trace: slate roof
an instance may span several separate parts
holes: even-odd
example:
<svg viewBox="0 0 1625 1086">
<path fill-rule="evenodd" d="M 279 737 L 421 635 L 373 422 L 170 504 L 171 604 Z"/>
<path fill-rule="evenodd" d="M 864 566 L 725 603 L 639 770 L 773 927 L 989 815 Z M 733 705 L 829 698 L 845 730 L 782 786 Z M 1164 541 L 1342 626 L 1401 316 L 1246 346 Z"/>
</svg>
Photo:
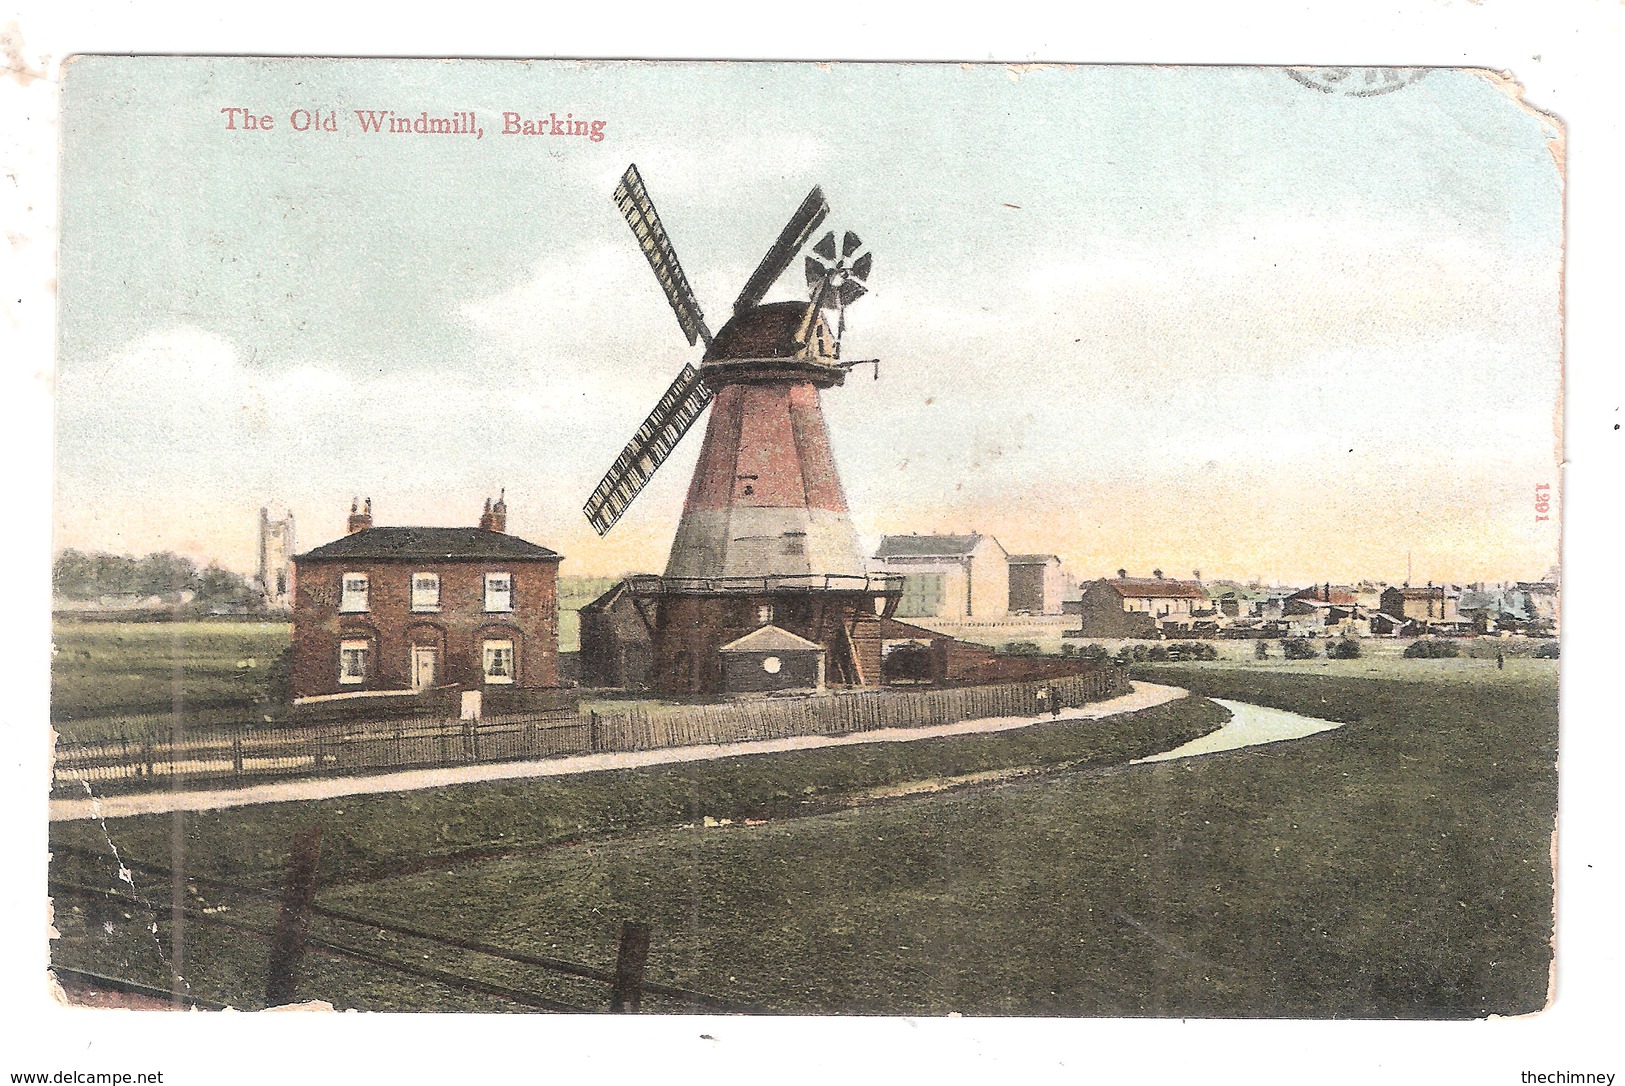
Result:
<svg viewBox="0 0 1625 1086">
<path fill-rule="evenodd" d="M 350 559 L 359 560 L 472 561 L 501 560 L 558 561 L 562 557 L 554 551 L 511 535 L 476 528 L 403 526 L 371 528 L 352 533 L 297 556 L 296 560 Z"/>
<path fill-rule="evenodd" d="M 1403 599 L 1414 600 L 1443 599 L 1447 595 L 1444 586 L 1408 586 L 1397 589 Z"/>
<path fill-rule="evenodd" d="M 1178 598 L 1205 599 L 1209 598 L 1205 590 L 1195 582 L 1153 578 L 1135 578 L 1119 579 L 1114 578 L 1103 581 L 1123 598 Z"/>
<path fill-rule="evenodd" d="M 1359 602 L 1356 595 L 1344 588 L 1332 586 L 1329 590 L 1323 585 L 1300 590 L 1288 598 L 1299 600 L 1306 600 L 1342 606 L 1354 606 Z"/>
<path fill-rule="evenodd" d="M 1058 556 L 1049 554 L 1018 554 L 1009 556 L 1007 560 L 1009 565 L 1047 565 L 1051 562 L 1059 562 Z"/>
<path fill-rule="evenodd" d="M 983 537 L 975 533 L 965 535 L 892 535 L 884 536 L 875 554 L 875 558 L 958 556 L 972 553 Z"/>
<path fill-rule="evenodd" d="M 817 643 L 806 639 L 773 625 L 766 625 L 746 635 L 720 647 L 719 652 L 730 652 L 823 651 L 823 647 Z"/>
</svg>

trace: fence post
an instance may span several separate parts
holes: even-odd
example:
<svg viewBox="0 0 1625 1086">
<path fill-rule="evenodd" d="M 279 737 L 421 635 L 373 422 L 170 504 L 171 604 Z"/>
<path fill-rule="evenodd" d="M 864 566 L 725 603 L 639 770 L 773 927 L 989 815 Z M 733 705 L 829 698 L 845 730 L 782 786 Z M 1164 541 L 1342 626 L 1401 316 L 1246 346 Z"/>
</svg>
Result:
<svg viewBox="0 0 1625 1086">
<path fill-rule="evenodd" d="M 232 742 L 233 781 L 239 783 L 243 772 L 243 758 L 242 741 L 240 737 L 235 737 Z"/>
<path fill-rule="evenodd" d="M 649 925 L 624 920 L 621 928 L 614 984 L 611 995 L 611 1011 L 618 1013 L 637 1013 L 640 1009 L 642 988 L 650 939 Z"/>
<path fill-rule="evenodd" d="M 305 829 L 295 837 L 285 876 L 282 901 L 270 954 L 266 992 L 267 1006 L 285 1005 L 294 1002 L 300 960 L 303 954 L 316 889 L 321 833 L 320 826 Z"/>
<path fill-rule="evenodd" d="M 589 752 L 597 752 L 600 748 L 600 728 L 599 715 L 596 710 L 591 710 L 589 721 Z"/>
</svg>

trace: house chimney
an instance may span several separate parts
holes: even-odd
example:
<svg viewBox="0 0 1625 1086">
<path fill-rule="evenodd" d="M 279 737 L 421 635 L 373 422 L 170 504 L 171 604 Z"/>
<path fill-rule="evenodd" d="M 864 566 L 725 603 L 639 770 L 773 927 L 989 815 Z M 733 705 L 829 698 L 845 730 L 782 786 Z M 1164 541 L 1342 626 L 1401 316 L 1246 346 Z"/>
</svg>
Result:
<svg viewBox="0 0 1625 1086">
<path fill-rule="evenodd" d="M 484 502 L 484 507 L 478 525 L 479 529 L 483 531 L 493 531 L 493 518 L 492 503 L 488 496 Z"/>
<path fill-rule="evenodd" d="M 1323 598 L 1324 602 L 1330 602 L 1330 586 L 1329 582 L 1325 582 L 1323 590 Z"/>
<path fill-rule="evenodd" d="M 357 502 L 353 499 L 349 517 L 347 530 L 350 534 L 369 529 L 373 526 L 371 502 L 370 497 L 365 500 L 365 504 L 361 512 L 358 512 Z"/>
<path fill-rule="evenodd" d="M 1119 580 L 1123 580 L 1127 579 L 1127 573 L 1126 569 L 1119 569 L 1117 572 L 1117 576 Z"/>
<path fill-rule="evenodd" d="M 1158 580 L 1164 579 L 1164 572 L 1160 569 L 1153 569 L 1153 577 Z"/>
<path fill-rule="evenodd" d="M 1193 570 L 1193 578 L 1199 585 L 1202 581 L 1201 571 L 1199 570 Z"/>
<path fill-rule="evenodd" d="M 499 497 L 495 505 L 491 507 L 491 530 L 500 533 L 506 533 L 507 508 L 505 500 L 505 487 L 499 491 Z"/>
</svg>

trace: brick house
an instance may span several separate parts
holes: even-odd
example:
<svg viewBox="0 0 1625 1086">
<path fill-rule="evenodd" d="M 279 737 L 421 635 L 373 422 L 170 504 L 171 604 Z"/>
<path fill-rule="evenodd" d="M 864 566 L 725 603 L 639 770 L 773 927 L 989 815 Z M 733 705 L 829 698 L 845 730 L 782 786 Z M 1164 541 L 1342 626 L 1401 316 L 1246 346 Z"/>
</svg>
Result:
<svg viewBox="0 0 1625 1086">
<path fill-rule="evenodd" d="M 501 498 L 493 505 L 488 499 L 478 527 L 373 527 L 370 498 L 360 513 L 353 503 L 346 536 L 295 557 L 295 603 L 290 688 L 295 705 L 343 699 L 415 697 L 420 703 L 455 704 L 460 696 L 463 713 L 530 707 L 527 693 L 558 687 L 557 576 L 561 555 L 506 533 L 507 504 Z"/>
<path fill-rule="evenodd" d="M 1381 594 L 1381 611 L 1396 618 L 1412 620 L 1427 625 L 1453 624 L 1462 620 L 1458 609 L 1460 594 L 1441 585 L 1430 584 L 1423 586 L 1390 587 Z"/>
</svg>

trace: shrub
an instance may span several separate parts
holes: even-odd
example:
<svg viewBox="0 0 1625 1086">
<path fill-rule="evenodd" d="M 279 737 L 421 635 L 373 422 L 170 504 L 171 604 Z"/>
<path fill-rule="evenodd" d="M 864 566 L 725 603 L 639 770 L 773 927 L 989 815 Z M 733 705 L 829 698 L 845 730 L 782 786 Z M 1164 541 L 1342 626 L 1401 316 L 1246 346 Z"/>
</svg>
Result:
<svg viewBox="0 0 1625 1086">
<path fill-rule="evenodd" d="M 1141 663 L 1149 659 L 1149 648 L 1145 645 L 1142 644 L 1134 646 L 1132 653 L 1132 659 Z"/>
<path fill-rule="evenodd" d="M 1452 658 L 1460 655 L 1459 645 L 1454 641 L 1425 638 L 1414 642 L 1406 648 L 1402 654 L 1404 658 L 1419 659 Z"/>
<path fill-rule="evenodd" d="M 1346 637 L 1336 640 L 1327 646 L 1326 654 L 1329 659 L 1359 659 L 1362 655 L 1362 648 L 1358 640 Z"/>
<path fill-rule="evenodd" d="M 1067 643 L 1063 643 L 1059 654 L 1063 657 L 1073 657 L 1078 654 L 1078 650 L 1077 646 Z"/>
<path fill-rule="evenodd" d="M 1290 660 L 1300 660 L 1316 658 L 1318 654 L 1312 641 L 1304 637 L 1294 637 L 1281 640 L 1281 644 L 1284 657 Z"/>
<path fill-rule="evenodd" d="M 1218 658 L 1217 649 L 1204 641 L 1177 643 L 1166 648 L 1168 659 L 1176 661 L 1193 661 L 1214 660 Z M 1152 659 L 1156 659 L 1157 648 L 1151 650 Z"/>
<path fill-rule="evenodd" d="M 1120 648 L 1114 658 L 1114 662 L 1121 666 L 1126 666 L 1134 663 L 1134 652 L 1126 645 Z"/>
<path fill-rule="evenodd" d="M 1103 663 L 1111 658 L 1111 654 L 1101 645 L 1093 643 L 1079 647 L 1078 656 L 1082 659 L 1096 663 Z"/>
<path fill-rule="evenodd" d="M 1161 645 L 1150 647 L 1148 654 L 1149 661 L 1164 662 L 1169 660 L 1171 655 L 1169 648 Z"/>
<path fill-rule="evenodd" d="M 269 712 L 279 712 L 284 709 L 291 698 L 291 667 L 292 647 L 283 647 L 267 668 L 266 689 L 263 710 Z"/>
<path fill-rule="evenodd" d="M 1006 642 L 1003 651 L 1009 655 L 1040 655 L 1042 651 L 1037 643 L 1029 641 Z"/>
<path fill-rule="evenodd" d="M 1539 659 L 1558 659 L 1560 654 L 1560 643 L 1554 641 L 1552 642 L 1544 643 L 1537 647 L 1533 653 L 1533 657 Z"/>
<path fill-rule="evenodd" d="M 1270 656 L 1267 639 L 1259 639 L 1254 641 L 1254 653 L 1255 659 L 1266 659 Z"/>
</svg>

